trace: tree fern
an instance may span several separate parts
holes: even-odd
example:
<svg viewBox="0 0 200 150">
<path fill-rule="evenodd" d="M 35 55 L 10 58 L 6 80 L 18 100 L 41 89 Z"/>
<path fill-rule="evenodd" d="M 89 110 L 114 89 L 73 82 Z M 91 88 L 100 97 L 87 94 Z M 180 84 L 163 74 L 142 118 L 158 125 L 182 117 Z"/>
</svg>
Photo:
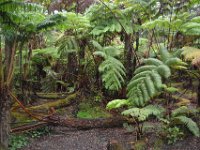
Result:
<svg viewBox="0 0 200 150">
<path fill-rule="evenodd" d="M 185 69 L 185 67 L 186 63 L 182 62 L 182 60 L 169 54 L 169 53 L 166 49 L 162 49 L 160 52 L 160 56 L 161 60 L 160 60 L 153 58 L 145 59 L 144 61 L 145 65 L 140 67 L 136 69 L 134 73 L 135 75 L 131 80 L 127 86 L 127 94 L 128 100 L 133 102 L 133 104 L 139 107 L 141 107 L 145 106 L 148 101 L 152 98 L 157 95 L 163 90 L 167 88 L 165 84 L 163 84 L 161 80 L 169 78 L 171 75 L 171 69 L 174 68 L 180 68 Z"/>
</svg>

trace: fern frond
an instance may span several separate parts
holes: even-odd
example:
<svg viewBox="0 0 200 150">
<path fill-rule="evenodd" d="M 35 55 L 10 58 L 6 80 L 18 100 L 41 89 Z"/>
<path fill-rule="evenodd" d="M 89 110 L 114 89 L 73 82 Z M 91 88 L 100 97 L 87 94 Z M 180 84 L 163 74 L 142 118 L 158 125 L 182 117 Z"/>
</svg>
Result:
<svg viewBox="0 0 200 150">
<path fill-rule="evenodd" d="M 171 59 L 171 56 L 167 49 L 163 47 L 161 47 L 159 53 L 160 51 L 160 56 L 162 61 L 164 62 L 168 60 L 170 57 Z"/>
<path fill-rule="evenodd" d="M 163 62 L 157 59 L 153 58 L 147 58 L 149 59 L 144 59 L 144 63 L 147 65 L 155 65 L 156 66 L 163 65 Z"/>
<path fill-rule="evenodd" d="M 104 83 L 106 88 L 110 90 L 117 90 L 121 89 L 122 85 L 124 82 L 124 78 L 126 74 L 125 73 L 125 69 L 123 65 L 120 61 L 113 57 L 107 57 L 106 60 L 105 60 L 100 64 L 99 68 L 99 72 L 103 73 L 102 74 L 102 80 Z"/>
<path fill-rule="evenodd" d="M 181 124 L 185 125 L 192 134 L 198 137 L 200 136 L 200 132 L 198 126 L 197 125 L 192 119 L 185 116 L 178 116 L 173 118 L 173 123 L 180 124 Z"/>
<path fill-rule="evenodd" d="M 156 69 L 159 74 L 166 79 L 171 76 L 171 72 L 170 68 L 166 65 L 160 65 L 160 67 L 159 65 L 157 69 Z"/>
<path fill-rule="evenodd" d="M 140 121 L 144 121 L 150 117 L 152 115 L 159 118 L 163 115 L 164 109 L 162 107 L 153 105 L 149 105 L 143 108 L 133 108 L 123 111 L 122 114 L 127 116 L 131 116 L 136 118 Z"/>
<path fill-rule="evenodd" d="M 172 117 L 176 117 L 180 115 L 195 115 L 197 112 L 197 110 L 193 109 L 189 109 L 189 108 L 185 106 L 182 106 L 172 111 Z"/>
<path fill-rule="evenodd" d="M 74 36 L 67 36 L 63 35 L 65 36 L 60 37 L 57 41 L 55 45 L 56 46 L 58 47 L 58 53 L 59 53 L 61 57 L 66 56 L 70 53 L 75 52 L 76 52 L 80 49 L 79 48 L 78 42 Z"/>
<path fill-rule="evenodd" d="M 157 91 L 161 90 L 163 87 L 162 80 L 162 76 L 161 78 L 160 73 L 159 75 L 157 71 L 152 71 L 151 75 L 150 73 L 151 80 L 152 80 Z"/>
<path fill-rule="evenodd" d="M 154 85 L 154 83 L 151 78 L 150 76 L 147 76 L 144 80 L 146 88 L 148 92 L 149 98 L 150 99 L 151 98 L 155 95 L 156 91 L 156 89 Z M 148 99 L 146 100 L 145 101 L 149 100 Z"/>
<path fill-rule="evenodd" d="M 178 66 L 183 66 L 181 67 L 187 66 L 187 63 L 183 62 L 181 59 L 177 58 L 170 58 L 164 63 L 166 64 L 170 67 L 172 68 Z"/>
<path fill-rule="evenodd" d="M 150 71 L 156 69 L 156 66 L 154 65 L 144 65 L 146 66 L 142 66 L 136 69 L 134 73 L 135 74 L 137 74 L 144 71 Z"/>
<path fill-rule="evenodd" d="M 128 105 L 128 101 L 125 99 L 116 99 L 111 101 L 107 104 L 106 108 L 109 109 L 120 108 L 120 107 Z"/>
</svg>

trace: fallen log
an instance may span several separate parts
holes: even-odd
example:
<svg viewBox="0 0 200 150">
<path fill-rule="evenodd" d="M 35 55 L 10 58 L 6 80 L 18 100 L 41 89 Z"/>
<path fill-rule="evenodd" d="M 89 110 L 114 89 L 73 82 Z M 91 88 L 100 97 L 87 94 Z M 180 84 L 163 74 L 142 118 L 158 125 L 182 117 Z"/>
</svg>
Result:
<svg viewBox="0 0 200 150">
<path fill-rule="evenodd" d="M 15 133 L 27 131 L 34 130 L 36 129 L 47 125 L 52 126 L 52 125 L 55 126 L 65 127 L 78 129 L 80 130 L 84 130 L 98 128 L 109 128 L 118 127 L 122 127 L 125 122 L 133 123 L 133 121 L 128 119 L 124 117 L 107 118 L 89 119 L 70 118 L 64 118 L 60 116 L 50 116 L 46 118 L 45 117 L 44 122 L 40 122 L 36 124 L 24 125 L 25 126 L 16 127 L 11 130 L 12 133 Z"/>
<path fill-rule="evenodd" d="M 28 107 L 26 109 L 32 112 L 41 112 L 48 113 L 51 107 L 52 108 L 58 109 L 59 108 L 68 106 L 74 103 L 75 101 L 75 99 L 77 95 L 77 93 L 74 93 L 63 99 L 60 99 L 52 102 L 48 102 L 40 105 Z"/>
<path fill-rule="evenodd" d="M 63 118 L 59 116 L 50 116 L 44 120 L 50 124 L 51 125 L 55 125 L 67 127 L 72 128 L 81 129 L 85 130 L 83 129 L 101 128 L 105 128 L 120 127 L 126 122 L 132 123 L 132 121 L 124 117 L 106 118 L 88 119 L 70 118 Z"/>
<path fill-rule="evenodd" d="M 67 97 L 70 93 L 64 92 L 66 93 L 43 93 L 35 92 L 37 93 L 33 93 L 39 98 L 44 99 L 63 99 Z"/>
</svg>

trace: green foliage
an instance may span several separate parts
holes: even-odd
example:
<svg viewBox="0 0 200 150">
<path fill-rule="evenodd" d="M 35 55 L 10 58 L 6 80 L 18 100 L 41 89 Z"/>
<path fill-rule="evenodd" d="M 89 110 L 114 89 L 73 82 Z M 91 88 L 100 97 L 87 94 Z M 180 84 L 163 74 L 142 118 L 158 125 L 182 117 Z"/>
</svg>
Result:
<svg viewBox="0 0 200 150">
<path fill-rule="evenodd" d="M 98 50 L 94 52 L 94 55 L 104 58 L 104 60 L 99 66 L 99 72 L 102 73 L 102 81 L 104 82 L 105 86 L 106 89 L 113 90 L 118 90 L 122 88 L 122 84 L 125 82 L 124 79 L 125 75 L 126 77 L 125 70 L 125 69 L 122 63 L 117 59 L 113 56 L 116 56 L 120 54 L 118 49 L 115 47 L 110 47 L 112 46 L 107 47 L 103 47 L 99 44 L 98 43 L 93 41 L 93 44 Z"/>
<path fill-rule="evenodd" d="M 45 67 L 44 70 L 46 72 L 46 76 L 42 81 L 42 90 L 45 92 L 51 92 L 56 90 L 58 78 L 58 74 L 48 67 Z"/>
<path fill-rule="evenodd" d="M 34 138 L 38 138 L 45 135 L 49 135 L 50 133 L 50 129 L 46 126 L 47 127 L 40 128 L 36 130 L 30 131 L 29 131 L 25 134 L 29 137 Z"/>
<path fill-rule="evenodd" d="M 71 30 L 76 32 L 79 33 L 83 32 L 87 32 L 87 30 L 90 26 L 90 23 L 88 18 L 86 18 L 88 17 L 84 15 L 77 13 L 79 14 L 72 12 L 63 12 L 61 13 L 60 11 L 59 15 L 64 16 L 62 17 L 67 18 L 64 22 L 58 25 L 58 29 L 62 30 L 67 31 Z"/>
<path fill-rule="evenodd" d="M 128 101 L 125 99 L 116 99 L 111 101 L 107 104 L 106 108 L 109 109 L 120 108 L 120 107 L 128 105 Z"/>
<path fill-rule="evenodd" d="M 74 36 L 63 36 L 57 40 L 56 45 L 57 47 L 58 45 L 58 54 L 60 54 L 61 58 L 67 57 L 66 56 L 70 53 L 77 52 L 79 50 L 79 46 L 77 40 Z"/>
<path fill-rule="evenodd" d="M 58 27 L 58 25 L 63 23 L 66 19 L 66 17 L 65 17 L 60 14 L 54 14 L 56 15 L 51 15 L 46 18 L 41 22 L 37 24 L 37 29 L 38 31 L 44 29 L 45 29 L 56 26 L 57 25 Z"/>
<path fill-rule="evenodd" d="M 171 116 L 170 114 L 169 119 L 159 119 L 162 121 L 167 124 L 167 128 L 171 128 L 170 127 L 179 125 L 179 128 L 181 127 L 180 125 L 182 125 L 188 129 L 192 134 L 198 137 L 200 136 L 200 133 L 197 123 L 194 122 L 191 118 L 191 116 L 193 116 L 197 114 L 197 110 L 193 109 L 189 109 L 189 108 L 185 106 L 182 106 L 172 111 Z"/>
<path fill-rule="evenodd" d="M 185 116 L 180 116 L 182 115 L 178 116 L 177 116 L 172 119 L 172 123 L 175 124 L 180 124 L 185 125 L 190 132 L 194 135 L 198 137 L 200 136 L 200 132 L 198 126 L 192 119 Z"/>
<path fill-rule="evenodd" d="M 181 140 L 183 138 L 184 134 L 180 129 L 181 128 L 179 128 L 175 126 L 176 127 L 173 127 L 165 128 L 165 133 L 167 134 L 166 137 L 166 138 L 168 142 L 168 144 L 173 144 L 179 140 Z"/>
<path fill-rule="evenodd" d="M 140 121 L 144 121 L 150 117 L 151 115 L 159 118 L 163 116 L 164 110 L 162 107 L 153 105 L 148 105 L 148 106 L 141 108 L 133 108 L 123 111 L 122 114 L 127 116 L 131 116 L 138 119 Z"/>
<path fill-rule="evenodd" d="M 171 115 L 173 116 L 171 117 L 175 117 L 181 115 L 193 116 L 197 114 L 197 110 L 195 109 L 189 109 L 189 108 L 185 106 L 182 106 L 178 108 L 174 110 L 173 110 Z"/>
<path fill-rule="evenodd" d="M 127 92 L 128 101 L 130 101 L 136 106 L 141 107 L 145 106 L 146 103 L 155 96 L 159 94 L 160 92 L 164 90 L 168 91 L 173 89 L 166 88 L 168 87 L 164 84 L 162 82 L 163 79 L 168 79 L 171 75 L 171 69 L 173 68 L 180 69 L 186 69 L 185 65 L 187 64 L 181 61 L 181 59 L 171 56 L 167 50 L 166 49 L 162 49 L 161 48 L 160 53 L 161 60 L 159 60 L 155 58 L 149 58 L 144 60 L 145 65 L 140 67 L 136 69 L 134 73 L 135 75 L 131 80 L 128 85 L 127 88 L 128 94 Z"/>
<path fill-rule="evenodd" d="M 9 149 L 11 150 L 15 150 L 20 149 L 27 145 L 28 145 L 28 141 L 29 143 L 28 138 L 25 134 L 21 135 L 11 135 L 9 141 Z"/>
<path fill-rule="evenodd" d="M 103 118 L 110 117 L 110 114 L 105 111 L 105 110 L 98 106 L 93 106 L 92 104 L 86 103 L 81 103 L 79 106 L 79 111 L 77 115 L 78 118 L 92 119 L 97 118 Z"/>
<path fill-rule="evenodd" d="M 113 57 L 107 57 L 107 59 L 100 64 L 99 68 L 99 72 L 103 73 L 102 74 L 102 80 L 105 84 L 106 89 L 113 90 L 118 90 L 122 88 L 122 83 L 124 83 L 125 69 L 122 63 L 117 59 Z"/>
</svg>

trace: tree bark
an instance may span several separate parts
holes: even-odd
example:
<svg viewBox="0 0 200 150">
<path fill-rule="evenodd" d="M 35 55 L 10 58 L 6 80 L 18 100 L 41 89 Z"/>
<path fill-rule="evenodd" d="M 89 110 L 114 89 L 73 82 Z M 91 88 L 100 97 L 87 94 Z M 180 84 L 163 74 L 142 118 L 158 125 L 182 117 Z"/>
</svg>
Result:
<svg viewBox="0 0 200 150">
<path fill-rule="evenodd" d="M 197 103 L 200 108 L 200 78 L 199 81 L 197 92 Z"/>
<path fill-rule="evenodd" d="M 0 145 L 2 145 L 7 148 L 8 147 L 8 143 L 10 128 L 10 113 L 11 103 L 11 99 L 8 93 L 9 88 L 5 88 L 5 90 L 4 88 L 0 94 Z"/>
<path fill-rule="evenodd" d="M 50 124 L 52 124 L 62 126 L 73 128 L 76 128 L 81 130 L 97 128 L 105 128 L 120 127 L 126 122 L 132 122 L 123 117 L 106 118 L 90 119 L 85 119 L 71 118 L 67 118 L 67 119 L 60 116 L 49 116 L 45 121 L 46 121 Z"/>
<path fill-rule="evenodd" d="M 9 91 L 11 91 L 11 84 L 13 75 L 14 67 L 14 60 L 16 49 L 16 40 L 15 36 L 11 37 L 5 37 L 5 59 L 4 63 L 1 59 L 1 64 L 0 68 L 4 67 L 2 70 L 2 72 L 3 80 L 1 80 L 0 97 L 0 145 L 2 145 L 6 148 L 8 148 L 8 144 L 10 129 L 10 116 L 11 102 L 11 98 L 9 94 Z"/>
<path fill-rule="evenodd" d="M 124 38 L 125 44 L 125 67 L 127 71 L 127 76 L 128 80 L 132 78 L 133 72 L 135 65 L 134 67 L 135 63 L 134 62 L 135 58 L 133 56 L 133 50 L 134 52 L 133 45 L 133 38 L 132 34 L 126 34 L 125 32 L 125 40 Z"/>
</svg>

